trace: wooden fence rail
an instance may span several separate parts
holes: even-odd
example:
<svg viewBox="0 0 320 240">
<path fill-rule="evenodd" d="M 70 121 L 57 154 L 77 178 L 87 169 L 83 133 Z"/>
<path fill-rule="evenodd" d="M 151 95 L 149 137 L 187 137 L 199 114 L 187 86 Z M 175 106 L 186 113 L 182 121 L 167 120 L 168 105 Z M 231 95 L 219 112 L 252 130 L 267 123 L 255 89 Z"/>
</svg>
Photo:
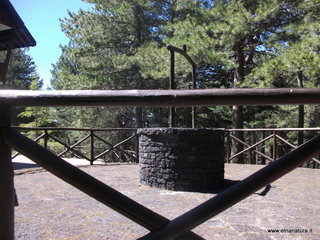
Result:
<svg viewBox="0 0 320 240">
<path fill-rule="evenodd" d="M 56 127 L 13 127 L 20 131 L 29 132 L 34 131 L 40 135 L 35 138 L 34 141 L 39 143 L 42 139 L 42 146 L 46 149 L 48 149 L 54 152 L 60 157 L 67 157 L 68 154 L 78 158 L 87 159 L 92 166 L 95 161 L 102 158 L 113 152 L 118 161 L 124 161 L 123 158 L 127 161 L 136 162 L 138 161 L 138 156 L 137 139 L 136 128 L 78 128 Z M 67 132 L 67 131 L 88 133 L 86 135 L 76 142 L 72 144 L 65 140 L 60 140 L 56 133 Z M 114 144 L 107 140 L 97 134 L 99 132 L 107 133 L 114 132 L 123 132 L 130 133 L 130 136 L 125 138 Z M 124 145 L 130 142 L 131 149 L 125 149 Z M 18 157 L 19 153 L 15 153 L 12 158 Z M 97 146 L 99 142 L 104 144 L 98 146 Z M 56 145 L 49 144 L 53 141 Z M 98 152 L 99 148 L 103 151 Z M 123 157 L 120 156 L 121 153 Z"/>
<path fill-rule="evenodd" d="M 49 149 L 54 152 L 60 157 L 66 157 L 70 155 L 88 160 L 92 164 L 97 160 L 108 156 L 112 152 L 118 161 L 125 161 L 138 162 L 138 153 L 136 128 L 85 128 L 51 127 L 15 127 L 17 130 L 30 132 L 34 131 L 41 134 L 34 139 L 35 143 L 41 141 L 44 148 Z M 225 140 L 227 149 L 226 160 L 229 163 L 241 155 L 246 155 L 245 163 L 254 164 L 264 164 L 274 161 L 286 153 L 298 147 L 298 145 L 289 141 L 284 135 L 297 132 L 307 132 L 314 136 L 320 132 L 320 128 L 262 128 L 258 129 L 226 129 L 227 135 Z M 88 133 L 73 144 L 67 143 L 55 136 L 55 133 L 67 132 L 68 131 Z M 98 132 L 102 132 L 106 133 L 110 132 L 118 134 L 121 132 L 131 133 L 127 136 L 116 143 L 112 143 L 97 134 Z M 241 152 L 231 153 L 231 140 L 237 141 L 245 147 Z M 312 168 L 320 168 L 320 160 L 314 157 L 306 166 Z M 244 141 L 238 138 L 233 134 L 240 131 L 247 134 Z M 131 149 L 126 149 L 125 144 L 130 144 Z M 17 153 L 12 157 L 14 158 L 20 153 Z M 50 141 L 56 142 L 54 146 Z M 257 138 L 260 133 L 260 139 Z M 99 147 L 97 143 L 101 143 Z M 102 151 L 97 151 L 102 148 Z"/>
<path fill-rule="evenodd" d="M 220 213 L 274 181 L 300 166 L 320 153 L 320 136 L 315 137 L 296 149 L 222 192 L 213 197 L 196 207 L 172 220 L 168 219 L 144 206 L 91 176 L 80 169 L 66 162 L 61 158 L 21 134 L 15 129 L 11 127 L 11 109 L 16 106 L 202 106 L 225 105 L 239 105 L 320 104 L 320 89 L 249 89 L 213 90 L 186 90 L 182 91 L 172 90 L 155 91 L 149 90 L 113 91 L 54 91 L 50 92 L 34 91 L 0 91 L 0 190 L 0 239 L 14 240 L 14 207 L 15 203 L 14 174 L 11 159 L 12 148 L 31 159 L 51 173 L 109 207 L 149 230 L 151 232 L 138 239 L 153 240 L 171 240 L 204 239 L 198 235 L 192 232 L 192 229 Z M 69 145 L 70 151 L 75 148 Z"/>
<path fill-rule="evenodd" d="M 320 131 L 320 128 L 265 128 L 263 129 L 230 129 L 226 130 L 227 132 L 227 151 L 226 162 L 230 163 L 239 156 L 247 154 L 247 158 L 244 159 L 245 163 L 258 164 L 265 164 L 267 160 L 267 162 L 273 162 L 288 152 L 299 147 L 299 145 L 291 142 L 284 136 L 294 133 L 303 132 L 305 139 L 309 139 L 313 136 L 318 135 Z M 237 142 L 243 145 L 245 149 L 239 152 L 231 152 L 231 142 L 232 140 Z M 316 168 L 320 168 L 320 160 L 314 157 L 307 163 L 306 167 Z M 247 135 L 243 141 L 235 136 L 236 132 L 243 132 L 247 134 Z M 298 143 L 298 136 L 292 140 Z M 260 139 L 257 139 L 259 132 L 261 136 Z M 309 137 L 307 136 L 306 132 L 308 132 Z M 269 151 L 269 154 L 265 153 Z"/>
</svg>

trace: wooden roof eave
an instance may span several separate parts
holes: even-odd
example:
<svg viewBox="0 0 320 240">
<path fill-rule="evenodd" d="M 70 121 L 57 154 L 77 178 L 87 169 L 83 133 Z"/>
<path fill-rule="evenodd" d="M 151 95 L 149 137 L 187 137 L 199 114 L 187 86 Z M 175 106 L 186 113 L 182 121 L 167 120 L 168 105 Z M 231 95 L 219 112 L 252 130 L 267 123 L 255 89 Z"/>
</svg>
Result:
<svg viewBox="0 0 320 240">
<path fill-rule="evenodd" d="M 0 23 L 1 23 L 11 28 L 0 32 L 0 50 L 7 50 L 10 48 L 21 48 L 35 46 L 36 42 L 28 30 L 25 26 L 23 22 L 10 2 L 6 0 L 0 0 Z"/>
</svg>

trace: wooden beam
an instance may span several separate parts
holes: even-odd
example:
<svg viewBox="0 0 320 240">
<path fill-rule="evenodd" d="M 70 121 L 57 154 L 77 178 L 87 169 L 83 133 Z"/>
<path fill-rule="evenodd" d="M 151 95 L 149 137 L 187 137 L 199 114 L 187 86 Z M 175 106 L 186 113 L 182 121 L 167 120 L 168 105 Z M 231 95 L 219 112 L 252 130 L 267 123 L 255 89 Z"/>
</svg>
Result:
<svg viewBox="0 0 320 240">
<path fill-rule="evenodd" d="M 0 90 L 0 103 L 7 104 L 14 106 L 191 106 L 238 105 L 290 105 L 313 104 L 320 104 L 320 89 L 282 88 L 284 89 L 222 89 L 168 90 L 79 90 L 57 91 L 40 91 L 18 90 Z"/>
</svg>

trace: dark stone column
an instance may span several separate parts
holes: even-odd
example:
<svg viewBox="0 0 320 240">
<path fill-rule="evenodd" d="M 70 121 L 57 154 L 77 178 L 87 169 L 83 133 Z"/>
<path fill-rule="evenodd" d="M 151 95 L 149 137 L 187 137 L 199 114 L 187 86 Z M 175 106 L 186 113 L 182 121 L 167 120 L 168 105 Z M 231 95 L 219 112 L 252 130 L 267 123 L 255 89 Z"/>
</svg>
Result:
<svg viewBox="0 0 320 240">
<path fill-rule="evenodd" d="M 187 191 L 210 192 L 218 188 L 223 184 L 224 176 L 224 158 L 225 154 L 224 147 L 224 137 L 225 131 L 222 129 L 193 129 L 171 128 L 145 128 L 138 130 L 139 138 L 139 153 L 140 175 L 140 181 L 144 184 L 154 187 L 180 191 Z"/>
</svg>

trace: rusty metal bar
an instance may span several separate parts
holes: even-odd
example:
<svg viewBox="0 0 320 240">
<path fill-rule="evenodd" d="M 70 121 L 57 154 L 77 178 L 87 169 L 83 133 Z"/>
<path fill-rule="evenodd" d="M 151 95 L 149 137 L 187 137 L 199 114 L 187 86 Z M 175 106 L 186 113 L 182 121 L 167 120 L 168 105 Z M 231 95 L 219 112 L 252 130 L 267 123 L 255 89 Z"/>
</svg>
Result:
<svg viewBox="0 0 320 240">
<path fill-rule="evenodd" d="M 167 48 L 171 53 L 171 51 L 173 52 L 177 52 L 185 57 L 190 64 L 194 67 L 198 66 L 196 64 L 192 59 L 186 52 L 186 45 L 184 45 L 182 49 L 180 49 L 174 46 L 170 45 L 168 45 Z"/>
<path fill-rule="evenodd" d="M 13 128 L 2 128 L 2 133 L 5 143 L 12 147 L 53 174 L 102 203 L 118 212 L 151 231 L 158 229 L 162 227 L 169 222 L 169 220 L 138 203 L 112 188 L 72 165 L 66 162 L 62 159 L 21 134 Z M 188 232 L 177 239 L 183 240 L 187 239 L 191 240 L 204 239 L 199 236 L 191 232 Z M 0 221 L 5 221 L 1 217 Z M 3 239 L 10 239 L 8 238 L 0 238 Z"/>
<path fill-rule="evenodd" d="M 0 239 L 14 240 L 14 208 L 15 202 L 14 179 L 14 175 L 12 163 L 11 158 L 11 147 L 7 145 L 4 139 L 3 128 L 10 126 L 11 122 L 11 111 L 10 107 L 4 105 L 0 105 L 0 142 Z"/>
<path fill-rule="evenodd" d="M 174 76 L 174 64 L 175 66 L 174 53 L 176 52 L 180 54 L 185 57 L 192 67 L 192 72 L 191 74 L 192 78 L 192 82 L 191 89 L 195 89 L 196 79 L 196 69 L 197 65 L 187 53 L 187 46 L 184 44 L 181 49 L 171 45 L 168 45 L 167 48 L 170 52 L 170 72 L 169 85 L 169 89 L 175 89 Z M 169 118 L 169 127 L 173 127 L 174 123 L 174 108 L 170 107 Z M 195 116 L 195 111 L 196 111 L 194 106 L 192 106 L 191 109 L 191 118 L 192 122 L 191 124 L 192 128 L 195 128 L 196 123 Z"/>
<path fill-rule="evenodd" d="M 320 104 L 320 88 L 306 89 L 297 88 L 269 89 L 241 89 L 205 89 L 183 90 L 77 90 L 55 91 L 39 91 L 17 90 L 0 90 L 0 103 L 16 106 L 142 106 L 202 106 L 225 105 L 287 105 L 310 104 Z"/>
<path fill-rule="evenodd" d="M 260 189 L 266 185 L 278 179 L 301 165 L 316 155 L 320 153 L 320 136 L 319 136 L 312 139 L 295 150 L 287 154 L 278 160 L 270 164 L 236 184 L 214 197 L 200 205 L 180 216 L 169 222 L 165 227 L 150 233 L 139 239 L 142 240 L 171 240 L 190 230 L 242 200 Z"/>
</svg>

